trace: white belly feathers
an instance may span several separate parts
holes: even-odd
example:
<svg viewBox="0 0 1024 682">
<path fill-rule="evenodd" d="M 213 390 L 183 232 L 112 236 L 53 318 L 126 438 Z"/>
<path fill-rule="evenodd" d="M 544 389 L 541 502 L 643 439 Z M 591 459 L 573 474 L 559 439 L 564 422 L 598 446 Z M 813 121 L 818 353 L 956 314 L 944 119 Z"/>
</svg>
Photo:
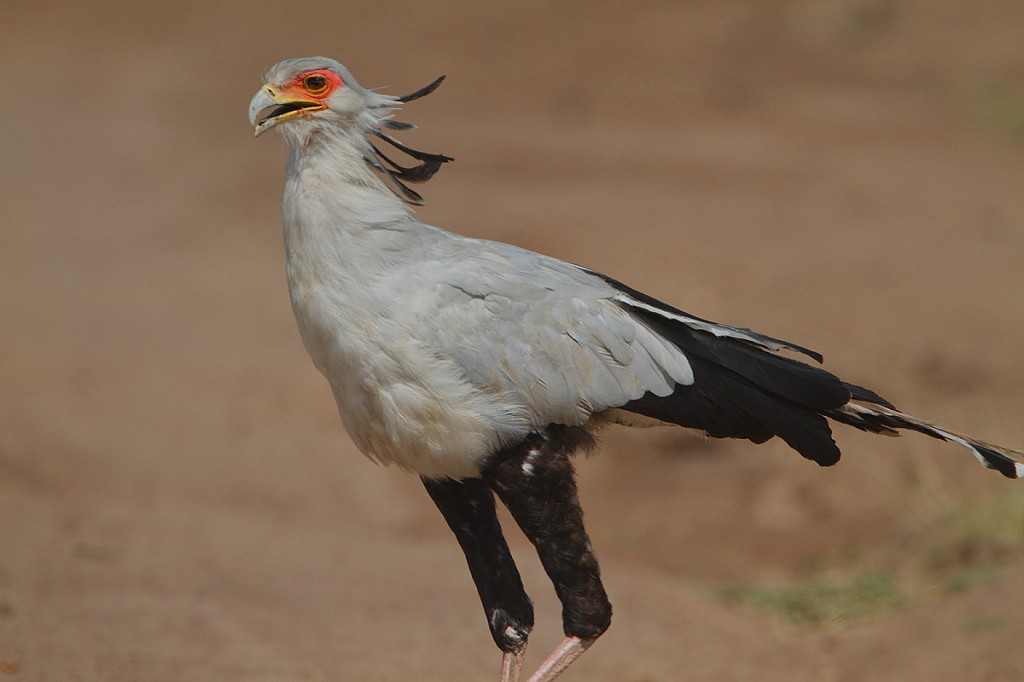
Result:
<svg viewBox="0 0 1024 682">
<path fill-rule="evenodd" d="M 338 289 L 303 281 L 304 277 L 289 267 L 293 306 L 303 342 L 315 365 L 329 381 L 344 425 L 360 451 L 382 464 L 394 463 L 423 476 L 461 478 L 479 475 L 483 458 L 506 442 L 523 437 L 530 430 L 524 411 L 514 409 L 515 402 L 500 394 L 490 394 L 469 382 L 451 361 L 437 356 L 423 343 L 398 329 L 377 305 L 338 300 Z"/>
</svg>

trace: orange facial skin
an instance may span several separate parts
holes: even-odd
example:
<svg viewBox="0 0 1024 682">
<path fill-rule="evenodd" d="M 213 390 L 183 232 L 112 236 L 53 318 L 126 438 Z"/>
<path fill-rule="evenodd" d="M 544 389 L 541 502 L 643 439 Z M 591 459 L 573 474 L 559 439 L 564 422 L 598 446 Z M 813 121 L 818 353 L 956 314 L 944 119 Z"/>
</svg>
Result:
<svg viewBox="0 0 1024 682">
<path fill-rule="evenodd" d="M 322 69 L 305 72 L 299 75 L 282 88 L 281 94 L 292 100 L 302 100 L 316 102 L 325 106 L 325 101 L 344 85 L 341 77 L 329 70 Z"/>
<path fill-rule="evenodd" d="M 314 112 L 328 109 L 327 102 L 344 84 L 340 76 L 327 69 L 319 69 L 301 73 L 277 89 L 269 85 L 264 86 L 250 104 L 250 119 L 254 125 L 257 136 L 281 123 L 299 117 L 307 116 Z"/>
</svg>

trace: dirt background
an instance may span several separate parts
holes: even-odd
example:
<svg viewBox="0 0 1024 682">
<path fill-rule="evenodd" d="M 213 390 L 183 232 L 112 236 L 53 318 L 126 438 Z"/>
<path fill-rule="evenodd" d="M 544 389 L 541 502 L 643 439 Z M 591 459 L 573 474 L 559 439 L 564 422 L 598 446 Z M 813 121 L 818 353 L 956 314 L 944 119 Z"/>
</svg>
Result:
<svg viewBox="0 0 1024 682">
<path fill-rule="evenodd" d="M 1024 447 L 1024 5 L 1017 1 L 527 2 L 520 11 L 476 3 L 6 2 L 0 8 L 0 80 L 3 84 L 0 273 L 0 680 L 483 680 L 496 678 L 498 662 L 461 554 L 415 479 L 361 458 L 343 433 L 325 384 L 304 356 L 286 298 L 278 220 L 284 151 L 272 136 L 254 141 L 244 115 L 264 69 L 281 58 L 320 53 L 342 59 L 364 84 L 403 94 L 446 72 L 446 85 L 402 116 L 421 125 L 405 141 L 458 158 L 426 187 L 422 219 L 470 235 L 505 240 L 591 266 L 701 316 L 757 329 L 825 352 L 829 369 L 878 390 L 909 411 L 1006 444 Z M 824 472 L 775 443 L 703 442 L 669 431 L 607 431 L 601 453 L 579 464 L 583 502 L 616 611 L 614 626 L 565 679 L 621 681 L 1024 680 L 1024 563 L 1013 552 L 970 590 L 935 592 L 873 618 L 796 629 L 775 613 L 722 599 L 721 588 L 801 583 L 817 565 L 841 573 L 867 566 L 923 583 L 914 561 L 943 539 L 950 511 L 1005 497 L 1012 486 L 956 448 L 922 438 L 881 439 L 838 428 L 844 462 Z M 509 532 L 539 614 L 528 667 L 560 638 L 558 607 L 533 555 L 517 532 Z M 986 568 L 967 548 L 957 560 Z M 1024 519 L 1013 518 L 1010 529 L 1024 537 Z"/>
</svg>

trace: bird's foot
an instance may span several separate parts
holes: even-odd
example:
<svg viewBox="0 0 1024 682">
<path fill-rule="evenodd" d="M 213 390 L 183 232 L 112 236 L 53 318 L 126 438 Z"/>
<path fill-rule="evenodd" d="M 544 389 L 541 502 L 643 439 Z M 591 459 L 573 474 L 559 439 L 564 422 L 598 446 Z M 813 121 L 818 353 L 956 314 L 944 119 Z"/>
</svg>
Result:
<svg viewBox="0 0 1024 682">
<path fill-rule="evenodd" d="M 512 652 L 504 652 L 502 660 L 500 682 L 519 682 L 524 659 L 525 649 Z"/>
<path fill-rule="evenodd" d="M 566 670 L 597 638 L 585 639 L 569 636 L 563 640 L 529 679 L 528 682 L 550 682 L 554 680 Z"/>
</svg>

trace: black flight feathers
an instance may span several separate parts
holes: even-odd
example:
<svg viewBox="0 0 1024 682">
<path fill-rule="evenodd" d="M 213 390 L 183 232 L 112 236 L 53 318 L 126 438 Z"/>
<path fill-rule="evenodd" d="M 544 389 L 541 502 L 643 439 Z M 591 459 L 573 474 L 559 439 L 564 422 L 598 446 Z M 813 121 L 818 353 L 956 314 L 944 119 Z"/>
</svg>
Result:
<svg viewBox="0 0 1024 682">
<path fill-rule="evenodd" d="M 743 438 L 759 444 L 777 435 L 804 457 L 824 466 L 835 464 L 841 458 L 825 415 L 829 416 L 852 399 L 891 408 L 890 403 L 872 391 L 843 381 L 823 369 L 767 351 L 750 341 L 730 336 L 719 336 L 661 314 L 656 310 L 710 324 L 634 290 L 612 279 L 599 275 L 613 286 L 650 308 L 619 303 L 632 315 L 658 334 L 674 343 L 686 355 L 696 378 L 691 386 L 678 385 L 672 394 L 661 398 L 649 393 L 619 408 L 660 420 L 703 431 L 714 437 Z M 745 330 L 735 330 L 820 360 L 821 355 L 802 347 Z"/>
<path fill-rule="evenodd" d="M 697 322 L 720 327 L 742 333 L 757 339 L 769 346 L 775 345 L 804 355 L 813 359 L 819 363 L 823 362 L 823 357 L 820 353 L 801 346 L 740 327 L 731 327 L 697 317 L 656 299 L 604 274 L 587 268 L 582 268 L 589 273 L 601 279 L 634 300 L 670 314 L 691 319 Z"/>
<path fill-rule="evenodd" d="M 378 129 L 372 129 L 368 132 L 420 163 L 409 166 L 401 165 L 382 152 L 378 146 L 371 142 L 372 157 L 363 157 L 371 167 L 387 176 L 401 193 L 406 202 L 419 206 L 424 203 L 421 195 L 409 187 L 404 183 L 421 183 L 430 179 L 440 168 L 442 164 L 454 159 L 442 154 L 434 154 L 413 149 L 399 142 L 389 135 Z M 426 96 L 438 88 L 446 76 L 442 75 L 426 86 L 408 95 L 397 97 L 397 101 L 404 103 Z M 395 130 L 406 130 L 416 127 L 412 124 L 386 119 L 380 125 Z"/>
<path fill-rule="evenodd" d="M 841 456 L 822 411 L 840 407 L 851 399 L 851 391 L 841 380 L 824 370 L 762 350 L 743 340 L 716 336 L 644 309 L 630 308 L 629 312 L 654 331 L 671 341 L 686 355 L 694 374 L 694 383 L 687 386 L 679 385 L 670 396 L 658 397 L 649 393 L 624 405 L 621 409 L 703 431 L 714 437 L 744 438 L 760 444 L 777 435 L 804 457 L 824 466 L 835 464 Z"/>
</svg>

